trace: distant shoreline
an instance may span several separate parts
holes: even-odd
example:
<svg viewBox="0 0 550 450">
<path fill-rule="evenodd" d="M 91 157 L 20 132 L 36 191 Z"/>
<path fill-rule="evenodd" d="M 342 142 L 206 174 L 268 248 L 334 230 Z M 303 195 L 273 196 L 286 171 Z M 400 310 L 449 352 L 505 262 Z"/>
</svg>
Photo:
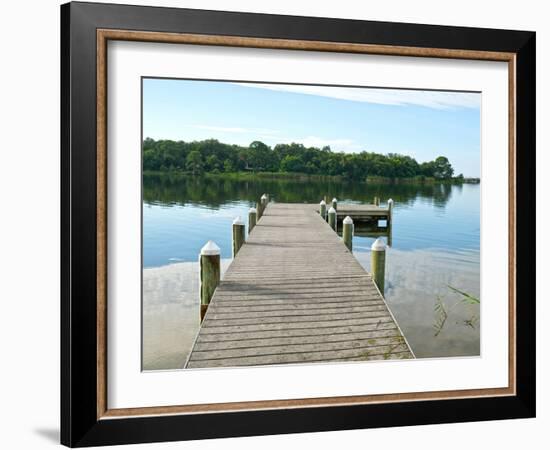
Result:
<svg viewBox="0 0 550 450">
<path fill-rule="evenodd" d="M 395 180 L 412 180 L 416 183 L 463 182 L 464 178 L 463 173 L 457 174 L 448 158 L 441 155 L 430 161 L 419 162 L 412 156 L 396 153 L 381 154 L 370 151 L 364 151 L 351 153 L 335 152 L 328 145 L 321 148 L 294 142 L 277 144 L 272 147 L 256 140 L 247 146 L 223 143 L 215 139 L 207 139 L 189 142 L 146 138 L 142 144 L 142 168 L 147 171 L 180 171 L 197 175 L 208 174 L 260 173 L 265 174 L 287 174 L 295 176 L 339 176 L 346 180 L 367 181 L 373 178 L 380 182 L 395 182 Z"/>
<path fill-rule="evenodd" d="M 188 171 L 173 169 L 175 170 L 144 170 L 142 175 L 190 176 L 199 178 L 202 177 L 249 181 L 262 179 L 275 180 L 292 180 L 305 181 L 309 180 L 324 181 L 351 181 L 340 175 L 323 175 L 300 173 L 276 172 L 255 172 L 249 171 L 218 173 L 212 173 L 206 172 L 199 175 Z M 354 180 L 355 183 L 378 184 L 479 184 L 481 179 L 472 177 L 464 178 L 455 177 L 448 179 L 438 179 L 431 177 L 418 176 L 414 177 L 395 178 L 376 176 L 372 176 L 362 180 Z"/>
</svg>

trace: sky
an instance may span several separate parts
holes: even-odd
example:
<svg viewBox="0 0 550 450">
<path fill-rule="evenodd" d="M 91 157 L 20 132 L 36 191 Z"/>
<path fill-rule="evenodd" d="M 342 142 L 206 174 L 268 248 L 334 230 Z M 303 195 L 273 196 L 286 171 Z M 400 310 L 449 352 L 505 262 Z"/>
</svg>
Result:
<svg viewBox="0 0 550 450">
<path fill-rule="evenodd" d="M 481 93 L 473 93 L 371 88 L 363 87 L 337 87 L 314 85 L 270 84 L 217 81 L 158 79 L 144 78 L 143 83 L 143 137 L 189 141 L 213 138 L 228 144 L 248 145 L 257 139 L 271 146 L 280 143 L 301 143 L 307 146 L 323 147 L 328 144 L 334 152 L 354 153 L 364 151 L 380 153 L 398 153 L 414 157 L 419 163 L 432 160 L 439 156 L 447 156 L 456 172 L 468 177 L 480 177 L 480 119 Z"/>
</svg>

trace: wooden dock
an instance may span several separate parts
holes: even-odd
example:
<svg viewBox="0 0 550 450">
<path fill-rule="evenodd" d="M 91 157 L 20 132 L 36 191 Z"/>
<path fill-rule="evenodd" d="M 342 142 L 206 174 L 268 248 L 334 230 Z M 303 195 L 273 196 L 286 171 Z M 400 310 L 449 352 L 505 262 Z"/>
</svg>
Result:
<svg viewBox="0 0 550 450">
<path fill-rule="evenodd" d="M 310 204 L 288 204 L 270 203 L 227 270 L 223 279 L 215 291 L 187 362 L 186 368 L 197 368 L 344 361 L 358 361 L 415 358 L 410 348 L 374 282 L 337 235 Z"/>
<path fill-rule="evenodd" d="M 347 215 L 355 222 L 374 222 L 378 220 L 387 220 L 391 221 L 391 212 L 389 207 L 383 207 L 372 204 L 355 204 L 343 203 L 337 205 L 337 218 L 339 221 L 343 220 Z M 319 213 L 319 204 L 310 204 L 310 207 Z"/>
</svg>

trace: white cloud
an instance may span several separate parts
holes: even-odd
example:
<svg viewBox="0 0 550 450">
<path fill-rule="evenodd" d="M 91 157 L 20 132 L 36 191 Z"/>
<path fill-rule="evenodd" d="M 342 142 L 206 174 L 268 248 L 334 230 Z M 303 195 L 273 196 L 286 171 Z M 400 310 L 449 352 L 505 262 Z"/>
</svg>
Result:
<svg viewBox="0 0 550 450">
<path fill-rule="evenodd" d="M 305 85 L 281 84 L 241 83 L 236 83 L 241 86 L 302 94 L 312 95 L 351 101 L 399 106 L 414 105 L 437 109 L 474 108 L 480 108 L 480 93 L 449 92 L 402 89 L 388 89 L 353 87 L 340 87 Z"/>
</svg>

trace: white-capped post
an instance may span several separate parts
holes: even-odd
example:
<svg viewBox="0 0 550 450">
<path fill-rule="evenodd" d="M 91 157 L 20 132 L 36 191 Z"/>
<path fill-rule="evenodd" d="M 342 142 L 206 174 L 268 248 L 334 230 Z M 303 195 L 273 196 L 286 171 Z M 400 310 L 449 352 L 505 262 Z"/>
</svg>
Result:
<svg viewBox="0 0 550 450">
<path fill-rule="evenodd" d="M 346 246 L 349 250 L 351 252 L 352 250 L 353 232 L 354 226 L 353 221 L 349 216 L 345 216 L 347 217 L 343 220 L 343 241 Z"/>
<path fill-rule="evenodd" d="M 199 258 L 200 270 L 200 299 L 201 303 L 200 310 L 200 321 L 202 322 L 206 313 L 208 306 L 217 287 L 220 281 L 220 249 L 214 242 L 210 240 L 201 249 Z"/>
<path fill-rule="evenodd" d="M 257 209 L 255 208 L 251 208 L 249 209 L 248 220 L 249 225 L 248 228 L 248 232 L 250 235 L 250 233 L 255 226 L 256 225 L 257 217 Z"/>
<path fill-rule="evenodd" d="M 337 200 L 338 199 L 334 198 L 332 200 L 332 206 L 331 204 L 332 208 L 334 208 L 336 211 L 337 209 Z"/>
<path fill-rule="evenodd" d="M 384 297 L 385 267 L 386 245 L 382 239 L 378 238 L 371 246 L 371 270 L 373 279 L 381 293 Z"/>
<path fill-rule="evenodd" d="M 321 217 L 326 221 L 326 216 L 327 212 L 326 203 L 324 200 L 321 200 L 319 209 Z"/>
<path fill-rule="evenodd" d="M 392 237 L 393 217 L 393 207 L 394 203 L 392 199 L 388 199 L 388 211 L 387 228 L 388 242 L 388 246 L 392 247 Z"/>
<path fill-rule="evenodd" d="M 233 258 L 235 257 L 245 241 L 245 224 L 243 220 L 239 216 L 234 219 L 232 226 L 232 248 Z"/>
<path fill-rule="evenodd" d="M 263 215 L 266 207 L 267 205 L 267 198 L 266 194 L 263 194 L 260 199 L 260 201 L 261 202 L 257 203 L 258 216 L 257 219 L 259 220 Z"/>
<path fill-rule="evenodd" d="M 337 213 L 335 208 L 333 207 L 331 207 L 328 212 L 328 222 L 330 227 L 331 227 L 335 232 L 337 228 L 336 222 L 337 224 Z"/>
</svg>

